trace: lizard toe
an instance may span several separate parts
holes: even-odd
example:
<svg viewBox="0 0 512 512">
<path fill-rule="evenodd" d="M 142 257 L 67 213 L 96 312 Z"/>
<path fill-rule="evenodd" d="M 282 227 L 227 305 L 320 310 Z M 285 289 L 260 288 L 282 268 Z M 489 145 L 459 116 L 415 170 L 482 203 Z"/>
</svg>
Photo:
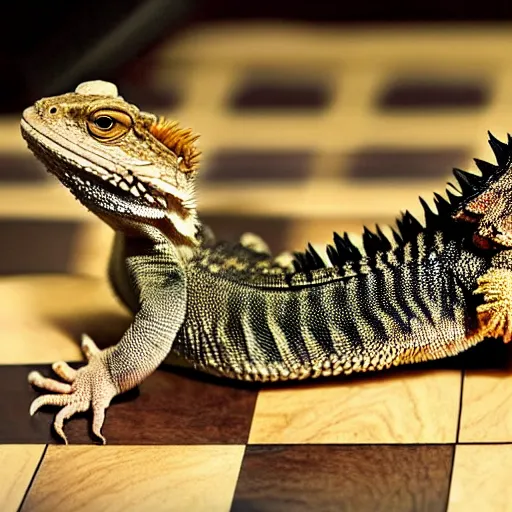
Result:
<svg viewBox="0 0 512 512">
<path fill-rule="evenodd" d="M 81 348 L 87 360 L 90 361 L 94 356 L 100 352 L 100 350 L 90 336 L 83 332 L 81 340 Z"/>
<path fill-rule="evenodd" d="M 60 377 L 66 382 L 71 383 L 76 379 L 77 371 L 71 367 L 64 361 L 59 361 L 52 364 L 52 370 Z"/>
<path fill-rule="evenodd" d="M 97 436 L 101 440 L 103 445 L 107 444 L 106 443 L 106 438 L 102 435 L 101 430 L 103 426 L 105 418 L 105 412 L 108 405 L 107 403 L 105 406 L 97 406 L 93 408 L 93 417 L 92 430 L 93 434 Z"/>
<path fill-rule="evenodd" d="M 34 371 L 29 373 L 28 378 L 28 382 L 33 385 L 37 387 L 45 390 L 54 392 L 58 393 L 67 394 L 71 393 L 72 389 L 70 384 L 61 382 L 54 379 L 45 377 L 41 373 Z"/>
<path fill-rule="evenodd" d="M 88 402 L 80 401 L 77 401 L 70 403 L 61 409 L 57 414 L 55 418 L 53 426 L 56 432 L 63 440 L 67 445 L 68 443 L 67 438 L 63 430 L 64 421 L 68 419 L 72 416 L 77 413 L 86 411 L 89 407 Z"/>
<path fill-rule="evenodd" d="M 48 405 L 63 406 L 68 404 L 72 395 L 62 394 L 64 395 L 42 395 L 33 400 L 30 407 L 29 412 L 32 417 L 41 407 Z"/>
</svg>

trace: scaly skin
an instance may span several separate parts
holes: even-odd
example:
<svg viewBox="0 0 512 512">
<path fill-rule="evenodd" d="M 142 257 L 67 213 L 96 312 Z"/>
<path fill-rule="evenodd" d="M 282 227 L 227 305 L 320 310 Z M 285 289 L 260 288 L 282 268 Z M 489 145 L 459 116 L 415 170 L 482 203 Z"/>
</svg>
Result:
<svg viewBox="0 0 512 512">
<path fill-rule="evenodd" d="M 335 247 L 328 247 L 329 267 L 311 247 L 295 256 L 291 267 L 289 257 L 272 258 L 264 242 L 254 235 L 244 235 L 239 244 L 215 244 L 208 229 L 197 218 L 193 186 L 199 158 L 191 132 L 141 111 L 118 96 L 116 86 L 101 81 L 81 84 L 74 93 L 41 100 L 23 113 L 22 132 L 33 152 L 85 206 L 117 231 L 108 272 L 114 289 L 134 314 L 133 322 L 118 344 L 101 352 L 87 336 L 82 342 L 88 364 L 76 371 L 61 361 L 52 367 L 65 383 L 31 372 L 28 380 L 38 387 L 56 393 L 40 396 L 31 404 L 31 415 L 45 404 L 62 406 L 53 426 L 66 442 L 62 423 L 75 413 L 93 408 L 93 432 L 105 443 L 101 431 L 106 409 L 113 397 L 139 384 L 165 360 L 234 379 L 266 381 L 302 379 L 384 369 L 396 365 L 452 356 L 490 336 L 501 336 L 507 343 L 512 337 L 510 315 L 512 300 L 512 261 L 507 250 L 508 225 L 496 211 L 505 212 L 505 202 L 497 191 L 490 199 L 478 200 L 508 176 L 509 160 L 483 169 L 482 179 L 456 171 L 463 195 L 449 194 L 449 201 L 436 196 L 437 214 L 426 208 L 426 228 L 407 213 L 399 220 L 393 243 L 381 234 L 365 231 L 363 255 L 348 239 L 335 235 Z M 509 146 L 490 140 L 501 152 Z"/>
</svg>

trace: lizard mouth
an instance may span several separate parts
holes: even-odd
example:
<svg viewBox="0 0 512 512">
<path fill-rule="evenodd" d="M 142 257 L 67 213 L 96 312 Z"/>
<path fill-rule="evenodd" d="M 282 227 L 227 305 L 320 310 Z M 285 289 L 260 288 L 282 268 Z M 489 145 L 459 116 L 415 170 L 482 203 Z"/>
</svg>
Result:
<svg viewBox="0 0 512 512">
<path fill-rule="evenodd" d="M 39 129 L 31 119 L 37 115 L 29 108 L 23 114 L 21 125 L 22 134 L 29 148 L 45 166 L 48 171 L 53 174 L 86 206 L 94 205 L 103 206 L 105 210 L 109 204 L 115 205 L 118 213 L 130 213 L 131 210 L 126 203 L 132 205 L 136 204 L 138 212 L 144 216 L 157 218 L 162 217 L 164 212 L 167 208 L 167 202 L 165 197 L 159 194 L 149 185 L 144 183 L 128 171 L 122 176 L 109 168 L 112 164 L 100 157 L 94 159 L 88 159 L 75 152 L 72 145 L 60 140 L 59 134 L 47 133 L 49 129 Z M 120 209 L 120 203 L 124 203 L 124 207 Z"/>
</svg>

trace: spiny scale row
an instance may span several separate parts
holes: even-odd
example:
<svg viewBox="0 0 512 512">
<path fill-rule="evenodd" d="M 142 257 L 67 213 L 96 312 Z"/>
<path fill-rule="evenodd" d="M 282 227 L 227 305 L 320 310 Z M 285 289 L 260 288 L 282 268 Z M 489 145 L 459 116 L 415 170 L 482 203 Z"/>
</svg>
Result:
<svg viewBox="0 0 512 512">
<path fill-rule="evenodd" d="M 404 212 L 400 218 L 396 220 L 396 228 L 391 229 L 395 245 L 399 248 L 416 239 L 419 233 L 426 229 L 433 231 L 447 229 L 451 224 L 451 217 L 456 208 L 483 191 L 488 185 L 497 179 L 507 170 L 511 163 L 512 155 L 512 135 L 507 135 L 507 144 L 501 141 L 488 132 L 490 146 L 496 158 L 497 165 L 478 159 L 473 159 L 481 173 L 481 177 L 455 168 L 453 172 L 460 190 L 451 183 L 447 184 L 456 192 L 446 188 L 446 198 L 434 192 L 434 202 L 437 212 L 432 211 L 424 199 L 420 197 L 420 202 L 424 210 L 425 220 L 425 227 L 408 211 Z M 361 251 L 350 241 L 347 232 L 342 236 L 335 232 L 333 236 L 334 245 L 328 245 L 326 249 L 328 258 L 333 265 L 340 267 L 349 261 L 358 262 L 362 257 Z M 375 234 L 365 226 L 362 239 L 366 257 L 373 258 L 379 252 L 388 252 L 392 247 L 392 243 L 377 225 Z M 296 272 L 305 272 L 326 267 L 325 263 L 310 243 L 305 251 L 295 253 L 294 266 Z"/>
</svg>

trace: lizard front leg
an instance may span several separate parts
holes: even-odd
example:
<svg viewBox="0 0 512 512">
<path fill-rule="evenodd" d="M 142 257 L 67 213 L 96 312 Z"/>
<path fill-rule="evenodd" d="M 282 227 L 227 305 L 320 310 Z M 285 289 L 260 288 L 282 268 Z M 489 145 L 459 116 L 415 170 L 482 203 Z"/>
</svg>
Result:
<svg viewBox="0 0 512 512">
<path fill-rule="evenodd" d="M 106 441 L 101 432 L 106 410 L 114 397 L 138 385 L 156 369 L 169 353 L 177 333 L 184 319 L 186 307 L 186 293 L 185 278 L 181 269 L 162 266 L 161 273 L 156 262 L 151 271 L 154 275 L 145 274 L 144 282 L 148 284 L 141 288 L 140 301 L 140 309 L 136 314 L 133 322 L 118 344 L 101 352 L 90 338 L 86 336 L 81 344 L 89 363 L 76 371 L 63 362 L 55 363 L 52 368 L 66 383 L 47 378 L 36 372 L 29 373 L 29 382 L 40 388 L 56 393 L 39 396 L 33 401 L 30 408 L 31 415 L 44 405 L 62 406 L 54 421 L 55 432 L 67 443 L 63 428 L 64 421 L 79 412 L 93 408 L 93 433 L 99 437 L 104 445 Z"/>
<path fill-rule="evenodd" d="M 512 251 L 502 251 L 495 256 L 492 260 L 492 266 L 486 273 L 477 280 L 478 286 L 474 293 L 483 295 L 484 303 L 477 307 L 480 334 L 486 337 L 491 337 L 502 338 L 505 343 L 512 341 Z"/>
</svg>

